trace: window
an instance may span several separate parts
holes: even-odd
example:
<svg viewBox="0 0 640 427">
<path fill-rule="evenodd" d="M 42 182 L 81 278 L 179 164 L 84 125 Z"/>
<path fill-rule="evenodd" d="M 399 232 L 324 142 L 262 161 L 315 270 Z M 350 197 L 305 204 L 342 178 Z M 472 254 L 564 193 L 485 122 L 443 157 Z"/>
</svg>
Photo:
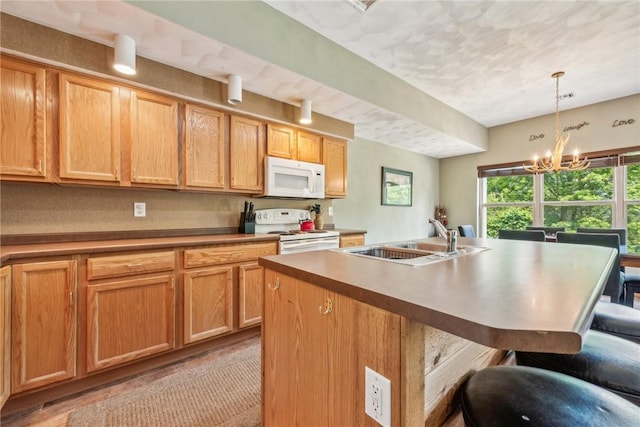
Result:
<svg viewBox="0 0 640 427">
<path fill-rule="evenodd" d="M 554 227 L 564 227 L 569 231 L 575 231 L 578 227 L 597 228 L 626 228 L 628 253 L 640 253 L 640 152 L 630 153 L 606 153 L 600 156 L 592 156 L 592 166 L 586 170 L 541 174 L 531 174 L 525 171 L 521 165 L 510 164 L 479 167 L 480 189 L 482 196 L 480 210 L 482 236 L 497 237 L 499 229 L 523 229 L 531 225 Z"/>
<path fill-rule="evenodd" d="M 625 186 L 625 205 L 627 232 L 628 253 L 640 253 L 640 154 L 636 154 L 636 163 L 630 163 L 631 159 L 627 159 Z"/>
</svg>

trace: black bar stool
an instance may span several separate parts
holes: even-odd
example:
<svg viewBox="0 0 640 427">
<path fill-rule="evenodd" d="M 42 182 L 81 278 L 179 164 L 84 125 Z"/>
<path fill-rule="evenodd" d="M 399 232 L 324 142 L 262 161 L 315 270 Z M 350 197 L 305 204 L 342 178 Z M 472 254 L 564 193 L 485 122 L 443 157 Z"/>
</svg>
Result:
<svg viewBox="0 0 640 427">
<path fill-rule="evenodd" d="M 606 389 L 640 406 L 640 344 L 605 333 L 594 330 L 588 330 L 585 334 L 582 350 L 575 354 L 563 354 L 516 351 L 516 364 L 545 369 L 561 373 L 584 380 Z"/>
<path fill-rule="evenodd" d="M 533 427 L 633 426 L 637 425 L 639 408 L 626 400 L 602 388 L 567 375 L 541 369 L 521 366 L 495 366 L 483 369 L 472 375 L 462 388 L 461 395 L 463 417 L 467 426 L 482 427 Z"/>
<path fill-rule="evenodd" d="M 590 327 L 595 330 L 617 336 L 640 344 L 640 311 L 623 305 L 606 302 L 598 302 L 594 310 L 594 317 Z"/>
</svg>

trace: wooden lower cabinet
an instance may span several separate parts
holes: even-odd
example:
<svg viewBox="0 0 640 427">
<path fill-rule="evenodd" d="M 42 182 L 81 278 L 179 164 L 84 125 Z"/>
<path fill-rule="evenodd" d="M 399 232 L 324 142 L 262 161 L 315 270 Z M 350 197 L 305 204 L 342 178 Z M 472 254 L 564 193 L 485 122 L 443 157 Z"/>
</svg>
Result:
<svg viewBox="0 0 640 427">
<path fill-rule="evenodd" d="M 297 279 L 266 269 L 265 274 L 263 332 L 263 402 L 262 425 L 266 427 L 288 425 L 342 425 L 375 426 L 376 422 L 364 413 L 364 376 L 366 365 L 392 381 L 392 408 L 400 408 L 400 343 L 400 316 L 379 309 Z M 400 410 L 391 413 L 392 425 L 400 425 Z"/>
<path fill-rule="evenodd" d="M 365 238 L 364 234 L 354 234 L 352 235 L 340 236 L 340 247 L 348 247 L 361 246 L 365 244 Z"/>
<path fill-rule="evenodd" d="M 239 318 L 239 328 L 249 327 L 261 323 L 262 309 L 264 268 L 255 262 L 238 266 L 239 276 L 238 280 Z"/>
<path fill-rule="evenodd" d="M 2 311 L 0 315 L 0 409 L 4 405 L 10 394 L 10 376 L 11 368 L 10 369 L 11 344 L 11 266 L 5 266 L 0 269 L 0 307 Z"/>
<path fill-rule="evenodd" d="M 233 267 L 225 266 L 186 272 L 184 278 L 184 343 L 191 343 L 229 332 L 233 329 Z"/>
<path fill-rule="evenodd" d="M 17 393 L 72 378 L 76 375 L 76 298 L 76 276 L 77 264 L 75 260 L 60 260 L 62 261 L 40 262 L 12 265 L 13 290 L 12 323 L 12 393 Z"/>
<path fill-rule="evenodd" d="M 133 278 L 121 281 L 87 285 L 87 373 L 125 363 L 175 348 L 175 281 L 173 273 L 151 277 Z"/>
</svg>

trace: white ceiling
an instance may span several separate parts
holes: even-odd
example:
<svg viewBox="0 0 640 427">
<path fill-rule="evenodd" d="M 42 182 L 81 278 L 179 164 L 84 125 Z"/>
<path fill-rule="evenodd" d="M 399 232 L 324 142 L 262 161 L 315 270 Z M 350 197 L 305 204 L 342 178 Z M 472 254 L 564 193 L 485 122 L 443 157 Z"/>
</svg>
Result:
<svg viewBox="0 0 640 427">
<path fill-rule="evenodd" d="M 306 1 L 265 1 L 274 8 L 484 126 L 489 127 L 551 113 L 555 107 L 555 83 L 550 74 L 562 69 L 567 73 L 560 81 L 560 94 L 571 93 L 575 95 L 561 102 L 562 110 L 640 93 L 640 1 L 417 1 L 379 0 L 364 14 L 344 0 Z M 152 14 L 124 1 L 4 1 L 0 3 L 1 11 L 110 46 L 116 33 L 127 33 L 136 40 L 138 55 L 221 81 L 231 74 L 241 74 L 246 90 L 296 105 L 303 96 L 314 100 L 314 111 L 354 123 L 357 136 L 439 158 L 482 151 L 480 146 L 426 125 L 389 105 L 373 104 L 354 95 L 295 72 Z"/>
</svg>

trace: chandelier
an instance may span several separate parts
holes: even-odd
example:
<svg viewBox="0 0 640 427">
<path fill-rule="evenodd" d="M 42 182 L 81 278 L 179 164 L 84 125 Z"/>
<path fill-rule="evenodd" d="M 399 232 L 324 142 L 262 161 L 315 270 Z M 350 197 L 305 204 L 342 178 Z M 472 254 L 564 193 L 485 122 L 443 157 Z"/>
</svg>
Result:
<svg viewBox="0 0 640 427">
<path fill-rule="evenodd" d="M 535 173 L 553 172 L 575 170 L 585 170 L 590 164 L 587 158 L 580 159 L 577 148 L 574 152 L 571 160 L 563 162 L 563 155 L 564 149 L 570 138 L 569 132 L 566 138 L 563 137 L 559 127 L 559 80 L 565 73 L 562 71 L 552 73 L 552 77 L 556 79 L 556 102 L 555 123 L 556 127 L 555 138 L 556 144 L 553 152 L 548 151 L 544 158 L 539 158 L 535 154 L 532 165 L 525 165 L 524 169 L 530 172 Z"/>
</svg>

